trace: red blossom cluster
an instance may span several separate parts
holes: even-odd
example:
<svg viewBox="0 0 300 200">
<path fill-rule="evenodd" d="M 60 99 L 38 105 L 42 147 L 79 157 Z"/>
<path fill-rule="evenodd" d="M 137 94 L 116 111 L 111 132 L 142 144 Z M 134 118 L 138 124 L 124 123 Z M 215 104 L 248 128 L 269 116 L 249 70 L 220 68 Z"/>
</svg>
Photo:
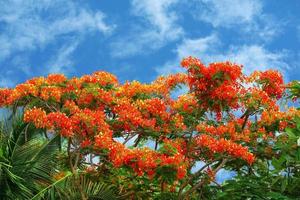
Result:
<svg viewBox="0 0 300 200">
<path fill-rule="evenodd" d="M 235 143 L 230 140 L 227 140 L 223 138 L 219 139 L 215 139 L 214 137 L 204 134 L 199 135 L 195 140 L 197 145 L 201 147 L 205 147 L 207 148 L 214 153 L 228 154 L 234 157 L 243 159 L 244 160 L 251 164 L 254 162 L 255 158 L 253 154 L 249 152 L 247 147 L 243 147 L 242 145 Z"/>
<path fill-rule="evenodd" d="M 75 140 L 79 147 L 95 154 L 104 155 L 116 167 L 129 166 L 139 175 L 146 174 L 150 177 L 154 177 L 161 167 L 170 167 L 176 171 L 178 179 L 184 178 L 188 168 L 195 160 L 205 159 L 204 155 L 199 154 L 195 155 L 189 152 L 206 149 L 213 154 L 222 154 L 236 158 L 241 158 L 250 164 L 254 162 L 255 157 L 246 147 L 241 145 L 256 141 L 257 132 L 266 134 L 266 127 L 274 121 L 280 123 L 281 129 L 287 126 L 291 116 L 300 115 L 298 111 L 292 110 L 287 114 L 280 113 L 275 100 L 281 97 L 284 90 L 282 76 L 276 71 L 256 72 L 248 77 L 243 75 L 241 66 L 228 62 L 212 63 L 207 66 L 201 63 L 199 59 L 188 57 L 182 61 L 181 65 L 187 69 L 187 74 L 180 73 L 158 78 L 150 84 L 145 84 L 135 81 L 120 84 L 115 76 L 109 73 L 101 71 L 78 78 L 68 78 L 60 74 L 52 74 L 47 77 L 36 77 L 11 89 L 0 89 L 0 107 L 13 105 L 25 108 L 24 117 L 25 122 L 32 123 L 37 127 L 57 132 L 70 140 Z M 142 148 L 135 147 L 129 148 L 125 144 L 129 138 L 138 138 L 136 142 L 150 140 L 157 142 L 158 149 Z M 174 99 L 171 96 L 172 90 L 181 84 L 187 84 L 191 90 L 186 93 Z M 262 114 L 257 126 L 257 130 L 251 129 L 251 122 L 246 120 L 253 113 L 260 112 L 262 108 L 267 110 Z M 230 112 L 237 109 L 246 110 L 249 116 L 239 119 L 232 117 Z M 209 124 L 213 119 L 208 117 L 208 113 L 218 116 L 219 120 Z M 118 141 L 116 137 L 123 137 L 125 140 L 124 144 Z M 189 140 L 186 133 L 192 133 Z M 248 89 L 245 84 L 252 85 Z M 222 113 L 227 115 L 221 118 Z"/>
<path fill-rule="evenodd" d="M 172 108 L 178 111 L 182 111 L 186 113 L 192 113 L 198 107 L 198 103 L 196 98 L 194 94 L 195 93 L 189 93 L 179 96 L 176 100 L 172 102 Z"/>
<path fill-rule="evenodd" d="M 96 136 L 95 143 L 95 147 L 101 149 L 109 149 L 109 157 L 115 167 L 120 167 L 124 165 L 130 166 L 138 175 L 144 175 L 145 172 L 150 178 L 155 174 L 155 170 L 159 167 L 168 166 L 174 168 L 177 172 L 177 178 L 181 179 L 185 176 L 186 172 L 186 166 L 187 166 L 185 158 L 181 151 L 179 150 L 168 155 L 169 151 L 162 153 L 156 152 L 148 148 L 138 148 L 132 149 L 126 148 L 126 146 L 120 143 L 116 142 L 111 139 L 111 136 L 102 133 Z M 168 142 L 168 145 L 173 145 L 173 142 Z M 172 148 L 178 148 L 178 145 Z"/>
<path fill-rule="evenodd" d="M 226 138 L 231 140 L 232 141 L 240 141 L 249 142 L 250 140 L 250 136 L 249 129 L 242 129 L 242 128 L 244 121 L 243 119 L 234 119 L 236 120 L 229 121 L 225 124 L 221 124 L 217 126 L 210 125 L 203 123 L 197 125 L 196 130 L 200 133 L 208 134 L 215 137 L 220 138 Z M 247 122 L 248 126 L 249 127 L 251 123 Z"/>
<path fill-rule="evenodd" d="M 82 76 L 80 80 L 84 83 L 90 83 L 99 85 L 103 87 L 113 85 L 118 85 L 118 81 L 116 77 L 113 75 L 109 73 L 103 71 L 99 71 L 97 72 L 96 72 L 91 75 L 86 75 Z"/>
<path fill-rule="evenodd" d="M 56 74 L 50 75 L 46 78 L 40 77 L 32 79 L 23 84 L 18 85 L 15 89 L 1 89 L 1 106 L 6 106 L 17 103 L 23 103 L 24 106 L 28 98 L 36 99 L 41 107 L 35 107 L 26 109 L 24 115 L 25 122 L 33 123 L 36 127 L 59 132 L 62 136 L 79 140 L 81 148 L 93 148 L 97 151 L 108 150 L 108 156 L 112 163 L 117 167 L 125 165 L 131 166 L 137 173 L 141 175 L 145 172 L 150 176 L 154 175 L 157 168 L 164 166 L 168 166 L 172 167 L 178 171 L 177 178 L 181 178 L 186 174 L 185 159 L 183 154 L 179 153 L 172 155 L 161 153 L 145 148 L 130 149 L 113 139 L 115 131 L 128 134 L 145 129 L 163 133 L 184 130 L 186 127 L 183 122 L 183 116 L 171 110 L 168 104 L 171 100 L 169 96 L 170 88 L 184 82 L 184 75 L 180 74 L 167 77 L 160 77 L 154 84 L 141 84 L 136 82 L 119 85 L 116 78 L 112 75 L 105 72 L 97 72 L 90 76 L 88 75 L 78 78 L 67 79 L 64 75 Z M 138 95 L 149 95 L 144 99 L 135 98 Z M 161 96 L 153 98 L 152 95 Z"/>
<path fill-rule="evenodd" d="M 265 109 L 279 109 L 278 105 L 276 103 L 276 99 L 272 98 L 268 95 L 268 93 L 261 89 L 256 87 L 252 87 L 252 88 L 247 89 L 247 95 L 244 96 L 244 98 L 243 103 L 246 108 L 250 108 L 255 110 L 260 108 L 261 107 Z"/>
<path fill-rule="evenodd" d="M 300 110 L 294 109 L 296 108 L 290 107 L 287 112 L 285 112 L 275 109 L 271 109 L 267 111 L 263 111 L 261 115 L 261 120 L 260 118 L 259 124 L 262 126 L 269 126 L 273 125 L 277 123 L 279 126 L 279 130 L 282 131 L 288 126 L 293 127 L 293 122 L 292 120 L 296 117 L 300 117 Z"/>
<path fill-rule="evenodd" d="M 284 87 L 284 83 L 282 75 L 279 71 L 275 70 L 268 70 L 263 72 L 257 71 L 253 72 L 248 79 L 251 82 L 255 81 L 256 82 L 261 86 L 262 90 L 266 92 L 270 97 L 276 97 L 277 99 L 281 98 L 285 88 Z"/>
<path fill-rule="evenodd" d="M 124 99 L 117 100 L 117 104 L 113 107 L 113 111 L 118 114 L 118 124 L 116 124 L 115 128 L 127 131 L 135 130 L 139 127 L 154 129 L 156 123 L 156 119 L 154 118 L 144 118 L 143 115 L 140 111 L 135 105 L 131 103 L 129 99 L 123 98 Z"/>
<path fill-rule="evenodd" d="M 211 63 L 206 67 L 201 61 L 197 59 L 192 57 L 184 58 L 181 65 L 188 70 L 188 83 L 190 88 L 195 94 L 197 98 L 201 104 L 203 108 L 209 108 L 213 111 L 220 113 L 223 109 L 228 108 L 237 109 L 239 106 L 238 102 L 240 93 L 242 89 L 241 84 L 244 78 L 242 72 L 242 66 L 227 62 Z"/>
</svg>

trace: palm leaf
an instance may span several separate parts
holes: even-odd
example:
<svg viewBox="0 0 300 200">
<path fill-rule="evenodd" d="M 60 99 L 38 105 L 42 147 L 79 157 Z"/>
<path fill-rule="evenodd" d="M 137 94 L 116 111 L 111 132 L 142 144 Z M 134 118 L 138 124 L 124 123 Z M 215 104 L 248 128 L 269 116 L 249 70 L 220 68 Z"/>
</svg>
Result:
<svg viewBox="0 0 300 200">
<path fill-rule="evenodd" d="M 85 174 L 78 174 L 76 175 L 72 174 L 72 176 L 68 176 L 62 177 L 63 181 L 58 181 L 57 184 L 53 184 L 51 188 L 49 187 L 47 191 L 42 191 L 46 194 L 44 196 L 48 199 L 63 199 L 70 200 L 77 199 L 100 200 L 113 200 L 117 199 L 117 197 L 112 186 L 110 186 L 103 182 L 98 182 L 91 179 Z"/>
<path fill-rule="evenodd" d="M 0 178 L 1 196 L 5 197 L 5 199 L 29 199 L 42 188 L 52 183 L 53 181 L 51 175 L 55 165 L 53 157 L 55 154 L 57 149 L 54 143 L 55 137 L 48 141 L 38 136 L 39 130 L 23 122 L 21 118 L 16 116 L 10 120 L 1 123 L 0 134 Z M 24 139 L 26 134 L 28 134 L 27 136 L 30 140 L 26 142 Z"/>
</svg>

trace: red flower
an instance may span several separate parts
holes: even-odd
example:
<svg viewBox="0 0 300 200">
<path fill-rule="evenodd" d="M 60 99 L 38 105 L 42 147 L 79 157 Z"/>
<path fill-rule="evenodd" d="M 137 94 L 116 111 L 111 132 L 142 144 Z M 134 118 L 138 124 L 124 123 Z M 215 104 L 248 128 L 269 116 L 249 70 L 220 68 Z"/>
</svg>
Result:
<svg viewBox="0 0 300 200">
<path fill-rule="evenodd" d="M 52 85 L 53 84 L 59 84 L 64 82 L 68 79 L 62 74 L 50 74 L 46 79 L 46 81 L 47 83 Z"/>
<path fill-rule="evenodd" d="M 34 108 L 32 109 L 26 110 L 24 113 L 24 121 L 27 122 L 31 122 L 38 128 L 46 128 L 48 125 L 47 115 L 45 111 L 43 109 L 39 108 Z"/>
</svg>

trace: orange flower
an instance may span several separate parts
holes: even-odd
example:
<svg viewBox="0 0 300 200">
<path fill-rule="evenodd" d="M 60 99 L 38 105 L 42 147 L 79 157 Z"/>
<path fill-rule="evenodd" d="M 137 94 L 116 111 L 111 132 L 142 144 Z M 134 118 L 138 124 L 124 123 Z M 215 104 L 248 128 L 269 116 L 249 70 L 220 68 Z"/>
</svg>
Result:
<svg viewBox="0 0 300 200">
<path fill-rule="evenodd" d="M 255 158 L 253 154 L 248 151 L 247 147 L 244 147 L 241 145 L 228 140 L 222 138 L 218 140 L 208 135 L 204 134 L 202 134 L 196 138 L 196 144 L 200 146 L 200 147 L 204 147 L 208 148 L 211 152 L 216 153 L 226 153 L 234 157 L 243 159 L 244 160 L 251 164 L 254 162 Z"/>
<path fill-rule="evenodd" d="M 281 98 L 282 95 L 285 89 L 284 87 L 284 83 L 282 75 L 279 71 L 275 70 L 268 70 L 264 72 L 260 72 L 256 71 L 250 75 L 251 76 L 247 79 L 250 81 L 255 81 L 259 84 L 260 84 L 262 88 L 268 95 L 272 97 L 276 97 L 277 99 Z"/>
<path fill-rule="evenodd" d="M 49 98 L 53 99 L 58 102 L 60 102 L 60 101 L 62 94 L 61 89 L 59 87 L 53 86 L 45 86 L 47 87 L 42 87 L 41 90 L 40 97 L 45 100 L 49 100 Z"/>
<path fill-rule="evenodd" d="M 284 93 L 282 74 L 276 71 L 254 72 L 250 77 L 245 77 L 242 72 L 242 66 L 228 62 L 212 63 L 206 66 L 198 58 L 189 57 L 182 60 L 181 64 L 188 72 L 159 77 L 151 83 L 141 83 L 137 81 L 127 82 L 120 84 L 114 75 L 103 71 L 99 71 L 92 74 L 70 79 L 61 74 L 51 74 L 47 77 L 36 77 L 11 89 L 0 89 L 0 107 L 7 106 L 18 106 L 24 108 L 24 122 L 32 123 L 37 127 L 57 132 L 66 138 L 72 137 L 74 148 L 85 148 L 84 152 L 105 154 L 105 159 L 115 167 L 128 166 L 138 175 L 153 178 L 161 167 L 171 168 L 176 174 L 175 179 L 181 179 L 185 177 L 189 168 L 197 161 L 216 156 L 229 156 L 237 159 L 241 159 L 251 164 L 255 161 L 255 156 L 249 151 L 248 147 L 255 146 L 259 138 L 271 140 L 277 138 L 273 133 L 295 125 L 294 118 L 300 115 L 300 111 L 292 108 L 286 112 L 280 111 L 277 101 Z M 158 142 L 159 151 L 145 147 L 128 147 L 115 138 L 138 135 L 136 142 L 141 141 L 154 140 Z M 236 119 L 234 111 L 248 111 L 258 114 L 257 122 L 249 118 L 248 123 L 245 118 Z M 190 89 L 186 94 L 173 98 L 173 89 L 185 83 Z M 216 174 L 208 170 L 208 174 L 212 180 Z"/>
<path fill-rule="evenodd" d="M 82 77 L 81 78 L 82 81 L 86 83 L 95 83 L 105 87 L 106 86 L 113 85 L 117 85 L 118 83 L 118 82 L 117 78 L 113 75 L 107 72 L 101 71 L 97 71 L 99 72 L 96 72 L 91 75 L 86 75 Z"/>
<path fill-rule="evenodd" d="M 243 82 L 244 78 L 242 74 L 242 67 L 238 65 L 229 62 L 219 63 L 212 63 L 206 67 L 197 58 L 188 57 L 181 62 L 182 66 L 188 69 L 188 83 L 191 91 L 193 91 L 200 102 L 203 108 L 207 108 L 217 113 L 218 118 L 222 117 L 221 116 L 221 111 L 226 108 L 230 108 L 237 109 L 239 106 L 238 101 L 239 97 L 238 94 L 240 94 L 242 89 L 240 84 Z"/>
<path fill-rule="evenodd" d="M 29 109 L 25 111 L 24 116 L 24 121 L 27 122 L 31 122 L 38 128 L 46 128 L 48 125 L 47 115 L 45 111 L 43 109 L 39 108 L 32 108 L 34 109 Z"/>
<path fill-rule="evenodd" d="M 46 78 L 46 82 L 49 84 L 57 84 L 65 82 L 67 79 L 63 74 L 51 74 Z"/>
<path fill-rule="evenodd" d="M 26 96 L 30 95 L 34 96 L 38 96 L 38 90 L 36 86 L 30 83 L 25 83 L 17 85 L 15 89 L 13 89 L 11 95 L 8 97 L 7 102 L 8 104 L 12 104 L 16 101 Z"/>
<path fill-rule="evenodd" d="M 11 95 L 13 90 L 11 89 L 6 88 L 2 89 L 1 87 L 0 92 L 0 107 L 6 106 L 9 105 L 8 99 L 10 98 L 10 94 Z"/>
</svg>

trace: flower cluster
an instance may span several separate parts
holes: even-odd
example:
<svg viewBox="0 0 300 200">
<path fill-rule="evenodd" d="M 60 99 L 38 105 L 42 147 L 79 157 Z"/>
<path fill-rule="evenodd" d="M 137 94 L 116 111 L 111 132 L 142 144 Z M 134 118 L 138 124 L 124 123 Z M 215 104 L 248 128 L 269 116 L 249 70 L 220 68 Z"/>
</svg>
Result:
<svg viewBox="0 0 300 200">
<path fill-rule="evenodd" d="M 91 75 L 86 75 L 81 77 L 81 81 L 84 83 L 90 83 L 97 84 L 103 87 L 106 87 L 112 85 L 117 85 L 118 83 L 118 82 L 117 78 L 113 75 L 109 73 L 103 71 L 99 71 L 97 72 L 96 72 Z"/>
<path fill-rule="evenodd" d="M 122 99 L 117 100 L 117 104 L 113 107 L 113 112 L 117 114 L 117 119 L 119 123 L 115 125 L 117 126 L 117 128 L 128 131 L 135 130 L 141 127 L 152 129 L 154 129 L 156 123 L 156 119 L 154 118 L 144 118 L 142 114 L 137 107 L 133 104 L 127 99 L 126 98 L 122 98 Z"/>
<path fill-rule="evenodd" d="M 127 148 L 122 144 L 114 141 L 108 136 L 104 134 L 101 134 L 96 137 L 95 142 L 95 147 L 101 149 L 109 149 L 109 157 L 115 167 L 120 167 L 124 165 L 130 166 L 138 175 L 144 175 L 145 172 L 150 178 L 154 175 L 156 170 L 158 167 L 167 166 L 174 168 L 177 172 L 177 178 L 181 179 L 185 176 L 186 172 L 186 163 L 184 155 L 177 151 L 175 154 L 170 155 L 163 153 L 159 153 L 148 148 L 139 148 L 131 149 Z"/>
<path fill-rule="evenodd" d="M 244 96 L 243 103 L 245 107 L 246 108 L 250 108 L 256 110 L 260 108 L 261 107 L 265 109 L 279 109 L 278 105 L 276 104 L 276 100 L 272 98 L 268 95 L 268 93 L 261 89 L 256 87 L 253 87 L 248 89 L 246 95 Z"/>
<path fill-rule="evenodd" d="M 171 90 L 175 88 L 178 84 L 185 84 L 187 80 L 187 78 L 186 74 L 178 73 L 176 74 L 175 74 L 164 77 L 163 76 L 159 77 L 154 81 L 150 84 L 143 84 L 137 81 L 127 82 L 125 84 L 121 85 L 117 88 L 116 96 L 121 97 L 133 98 L 137 98 L 140 96 L 148 97 L 149 96 L 158 96 L 169 97 Z"/>
<path fill-rule="evenodd" d="M 200 147 L 204 147 L 209 149 L 208 150 L 214 153 L 220 153 L 224 154 L 225 153 L 237 158 L 240 158 L 246 161 L 250 164 L 254 163 L 255 157 L 253 154 L 249 152 L 247 147 L 243 147 L 242 145 L 235 143 L 230 140 L 227 140 L 223 138 L 219 139 L 215 139 L 214 137 L 204 134 L 202 134 L 196 138 L 195 139 L 196 144 Z"/>
<path fill-rule="evenodd" d="M 189 93 L 189 94 L 180 95 L 176 100 L 172 102 L 172 107 L 174 110 L 181 111 L 187 113 L 192 113 L 198 107 L 198 103 L 196 98 L 194 94 L 193 93 Z"/>
<path fill-rule="evenodd" d="M 43 100 L 47 101 L 51 98 L 54 98 L 52 99 L 58 102 L 60 102 L 61 96 L 62 96 L 62 92 L 59 87 L 53 86 L 46 86 L 41 88 L 41 92 L 40 96 Z"/>
<path fill-rule="evenodd" d="M 10 98 L 12 91 L 11 89 L 4 88 L 3 90 L 1 87 L 0 92 L 0 104 L 1 108 L 3 106 L 7 106 L 9 105 L 8 100 Z"/>
<path fill-rule="evenodd" d="M 31 122 L 38 128 L 46 128 L 48 125 L 48 121 L 46 112 L 43 109 L 39 108 L 32 108 L 34 109 L 27 110 L 25 111 L 24 116 L 24 121 L 27 122 Z"/>
<path fill-rule="evenodd" d="M 63 74 L 52 74 L 48 75 L 48 76 L 45 81 L 48 84 L 60 84 L 64 83 L 67 79 Z M 42 79 L 41 78 L 40 76 L 40 79 L 41 80 L 44 80 Z"/>
<path fill-rule="evenodd" d="M 261 85 L 262 90 L 266 92 L 270 97 L 276 97 L 277 99 L 281 98 L 284 91 L 284 83 L 282 75 L 278 71 L 274 70 L 269 70 L 262 72 L 256 71 L 252 73 L 248 79 L 251 82 L 255 81 L 256 82 L 260 85 Z"/>
<path fill-rule="evenodd" d="M 280 112 L 276 101 L 282 96 L 284 91 L 282 75 L 273 69 L 263 72 L 256 72 L 248 77 L 243 75 L 242 66 L 228 62 L 212 63 L 206 66 L 197 58 L 189 57 L 182 60 L 181 65 L 187 69 L 187 73 L 179 73 L 163 77 L 159 77 L 151 83 L 141 83 L 137 81 L 119 83 L 116 77 L 109 73 L 100 71 L 77 78 L 68 78 L 61 74 L 52 74 L 46 77 L 37 77 L 20 84 L 10 89 L 0 89 L 0 107 L 11 106 L 24 108 L 24 121 L 33 124 L 38 128 L 49 130 L 56 132 L 73 141 L 72 145 L 79 152 L 88 152 L 105 157 L 114 167 L 130 166 L 137 175 L 147 175 L 152 178 L 163 168 L 170 168 L 177 172 L 177 180 L 185 177 L 190 166 L 195 162 L 207 158 L 207 152 L 212 155 L 230 156 L 234 158 L 240 158 L 252 164 L 256 158 L 245 145 L 255 145 L 257 140 L 258 136 L 268 137 L 272 135 L 274 124 L 279 126 L 277 131 L 293 125 L 291 119 L 300 115 L 299 111 L 292 109 L 286 112 Z M 188 85 L 190 90 L 186 93 L 174 99 L 172 92 L 177 86 L 183 84 Z M 137 147 L 139 142 L 151 140 L 157 143 L 155 149 L 144 147 Z M 250 116 L 238 118 L 233 114 L 235 110 L 244 111 Z M 130 149 L 125 143 L 134 137 L 138 138 Z M 259 119 L 254 122 L 248 119 L 253 113 L 258 114 Z M 121 137 L 125 140 L 124 145 L 117 138 Z M 213 178 L 212 170 L 207 172 Z"/>
<path fill-rule="evenodd" d="M 232 141 L 238 141 L 249 142 L 250 140 L 250 136 L 249 129 L 246 129 L 242 130 L 243 120 L 244 119 L 234 119 L 236 120 L 229 121 L 225 124 L 221 124 L 217 126 L 210 125 L 203 123 L 199 124 L 196 128 L 196 130 L 200 133 L 208 134 L 217 138 L 226 138 L 231 140 Z M 249 121 L 248 123 L 248 127 L 249 127 L 251 123 Z"/>
<path fill-rule="evenodd" d="M 290 127 L 294 126 L 295 123 L 293 121 L 296 117 L 300 117 L 300 110 L 298 110 L 292 107 L 293 108 L 289 108 L 287 112 L 283 112 L 276 109 L 271 109 L 267 111 L 263 111 L 261 115 L 261 120 L 260 118 L 259 124 L 262 126 L 271 126 L 275 124 L 278 124 L 279 126 L 279 130 L 282 131 L 287 127 L 290 126 Z"/>
<path fill-rule="evenodd" d="M 187 68 L 188 72 L 188 82 L 190 90 L 194 92 L 197 98 L 204 108 L 209 108 L 209 109 L 218 113 L 222 112 L 225 108 L 231 108 L 235 109 L 239 107 L 238 101 L 242 88 L 240 83 L 244 80 L 242 73 L 242 67 L 238 65 L 229 62 L 211 63 L 207 67 L 199 60 L 195 58 L 189 57 L 184 59 L 181 63 L 183 67 Z"/>
</svg>

